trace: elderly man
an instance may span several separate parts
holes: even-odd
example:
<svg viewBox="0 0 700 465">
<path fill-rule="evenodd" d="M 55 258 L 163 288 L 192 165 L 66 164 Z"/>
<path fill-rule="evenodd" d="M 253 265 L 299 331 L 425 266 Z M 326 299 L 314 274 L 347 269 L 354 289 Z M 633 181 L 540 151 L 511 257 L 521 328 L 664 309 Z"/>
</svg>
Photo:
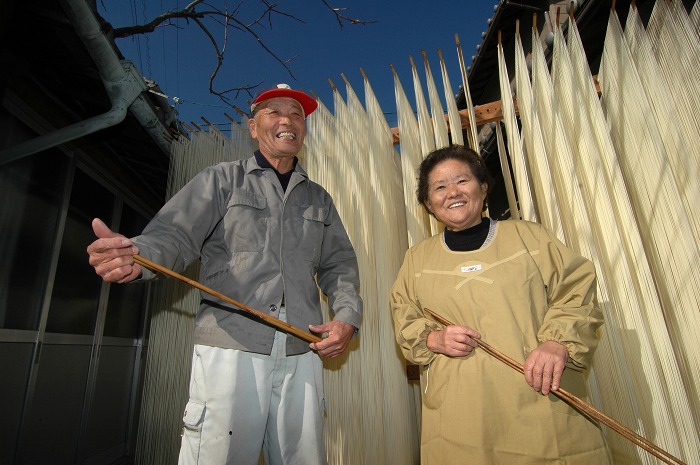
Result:
<svg viewBox="0 0 700 465">
<path fill-rule="evenodd" d="M 326 464 L 323 442 L 324 399 L 321 356 L 333 358 L 343 354 L 360 325 L 362 309 L 356 256 L 330 195 L 309 178 L 296 159 L 305 138 L 305 117 L 315 110 L 318 102 L 306 94 L 282 84 L 259 95 L 251 105 L 250 133 L 259 143 L 259 150 L 246 160 L 218 164 L 199 173 L 159 211 L 140 236 L 129 239 L 112 231 L 97 218 L 92 225 L 98 239 L 88 247 L 89 262 L 106 282 L 123 283 L 155 276 L 132 260 L 135 253 L 176 271 L 182 271 L 193 261 L 201 259 L 201 283 L 234 299 L 298 327 L 328 336 L 320 342 L 310 344 L 250 318 L 247 313 L 204 295 L 195 322 L 193 360 L 189 400 L 185 410 L 180 464 L 257 465 L 262 449 L 266 465 L 287 464 Z M 326 295 L 335 318 L 323 324 L 318 288 Z"/>
</svg>

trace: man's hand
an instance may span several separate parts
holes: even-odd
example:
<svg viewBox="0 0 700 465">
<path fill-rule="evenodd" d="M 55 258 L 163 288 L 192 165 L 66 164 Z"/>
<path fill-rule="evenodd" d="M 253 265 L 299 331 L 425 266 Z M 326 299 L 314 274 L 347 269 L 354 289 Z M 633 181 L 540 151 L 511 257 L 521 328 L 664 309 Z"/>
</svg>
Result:
<svg viewBox="0 0 700 465">
<path fill-rule="evenodd" d="M 347 348 L 356 328 L 352 325 L 348 323 L 340 321 L 331 321 L 318 325 L 309 325 L 309 329 L 313 332 L 319 334 L 327 333 L 328 337 L 320 342 L 310 344 L 311 349 L 317 351 L 319 355 L 330 358 L 335 358 L 343 354 Z"/>
<path fill-rule="evenodd" d="M 139 253 L 138 247 L 134 246 L 131 240 L 120 234 L 111 231 L 101 219 L 95 218 L 92 222 L 92 228 L 98 239 L 88 246 L 89 262 L 95 269 L 96 273 L 106 282 L 125 283 L 136 279 L 142 272 L 141 266 L 134 262 L 133 255 Z"/>
<path fill-rule="evenodd" d="M 477 347 L 477 342 L 474 340 L 481 337 L 477 331 L 465 326 L 450 325 L 441 330 L 436 330 L 429 333 L 426 343 L 428 349 L 435 353 L 440 353 L 452 357 L 461 357 L 469 355 L 473 349 Z"/>
<path fill-rule="evenodd" d="M 560 386 L 560 381 L 568 356 L 568 352 L 565 346 L 554 341 L 546 341 L 533 350 L 527 358 L 524 365 L 524 372 L 527 383 L 537 391 L 546 396 L 550 391 L 557 390 Z"/>
</svg>

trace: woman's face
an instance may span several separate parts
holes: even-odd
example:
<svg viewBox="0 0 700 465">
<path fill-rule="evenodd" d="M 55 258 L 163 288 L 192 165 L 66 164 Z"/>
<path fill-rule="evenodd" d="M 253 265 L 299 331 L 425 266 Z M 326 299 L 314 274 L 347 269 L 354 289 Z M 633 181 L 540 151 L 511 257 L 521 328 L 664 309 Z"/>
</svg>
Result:
<svg viewBox="0 0 700 465">
<path fill-rule="evenodd" d="M 436 165 L 428 176 L 428 198 L 426 202 L 426 207 L 437 219 L 444 223 L 449 230 L 459 231 L 475 225 L 481 222 L 481 214 L 487 191 L 487 184 L 479 182 L 473 175 L 471 170 L 467 164 L 459 160 L 449 159 Z"/>
</svg>

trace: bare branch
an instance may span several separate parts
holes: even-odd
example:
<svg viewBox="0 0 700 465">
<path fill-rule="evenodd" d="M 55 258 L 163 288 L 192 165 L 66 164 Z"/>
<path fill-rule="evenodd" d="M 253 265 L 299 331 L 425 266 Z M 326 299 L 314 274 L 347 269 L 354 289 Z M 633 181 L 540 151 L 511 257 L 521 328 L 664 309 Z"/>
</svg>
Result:
<svg viewBox="0 0 700 465">
<path fill-rule="evenodd" d="M 351 24 L 360 24 L 364 25 L 374 23 L 377 21 L 369 21 L 361 20 L 347 16 L 341 13 L 341 11 L 346 11 L 348 8 L 337 8 L 330 5 L 327 0 L 321 0 L 325 6 L 333 12 L 336 16 L 336 18 L 341 29 L 344 27 L 344 22 Z"/>
<path fill-rule="evenodd" d="M 192 11 L 169 11 L 169 12 L 162 14 L 145 24 L 122 27 L 113 29 L 113 34 L 115 38 L 122 38 L 140 34 L 152 33 L 157 27 L 164 23 L 168 22 L 172 19 L 179 18 L 187 19 L 204 18 L 207 14 L 204 12 L 200 13 Z"/>
<path fill-rule="evenodd" d="M 260 27 L 267 29 L 272 29 L 273 15 L 281 16 L 303 23 L 304 21 L 292 14 L 281 10 L 277 1 L 273 3 L 267 0 L 258 0 L 263 9 L 256 18 L 246 23 L 241 20 L 241 9 L 243 2 L 239 2 L 233 10 L 229 10 L 225 0 L 223 0 L 223 9 L 204 0 L 193 0 L 185 7 L 179 10 L 172 9 L 143 24 L 114 28 L 112 32 L 114 38 L 122 38 L 140 34 L 147 34 L 162 26 L 169 26 L 178 27 L 173 20 L 182 19 L 188 22 L 193 21 L 207 37 L 213 48 L 216 56 L 216 63 L 209 79 L 209 93 L 216 95 L 227 104 L 233 106 L 232 99 L 238 98 L 242 92 L 252 97 L 252 91 L 263 83 L 262 82 L 235 87 L 224 90 L 215 90 L 214 81 L 222 67 L 229 36 L 229 28 L 240 31 L 256 40 L 260 47 L 282 66 L 286 69 L 292 79 L 297 80 L 288 64 L 299 55 L 284 60 L 273 50 L 253 28 Z M 344 13 L 347 8 L 339 8 L 331 6 L 328 0 L 320 0 L 334 14 L 341 29 L 347 24 L 370 24 L 376 21 L 365 21 L 348 16 Z M 224 29 L 224 38 L 220 46 L 210 30 L 210 25 L 204 24 L 205 20 L 211 21 Z M 201 12 L 196 9 L 200 6 L 209 8 Z"/>
</svg>

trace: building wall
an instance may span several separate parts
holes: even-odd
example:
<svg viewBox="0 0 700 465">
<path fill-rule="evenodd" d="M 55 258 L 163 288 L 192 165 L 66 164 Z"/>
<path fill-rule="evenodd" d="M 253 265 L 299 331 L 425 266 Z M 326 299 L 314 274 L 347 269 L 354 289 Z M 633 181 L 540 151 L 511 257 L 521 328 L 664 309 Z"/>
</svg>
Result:
<svg viewBox="0 0 700 465">
<path fill-rule="evenodd" d="M 136 235 L 145 225 L 149 215 L 130 196 L 123 183 L 111 178 L 106 169 L 91 163 L 91 155 L 77 147 L 47 150 L 9 162 L 0 162 L 0 295 L 0 396 L 3 400 L 3 420 L 0 424 L 0 464 L 106 464 L 133 457 L 143 379 L 142 366 L 147 350 L 149 285 L 112 286 L 102 282 L 87 261 L 86 246 L 95 239 L 90 224 L 92 218 L 99 217 L 124 235 Z M 19 118 L 21 103 L 7 104 L 6 98 L 0 110 L 0 123 L 13 130 L 0 139 L 0 151 L 36 134 Z"/>
</svg>

